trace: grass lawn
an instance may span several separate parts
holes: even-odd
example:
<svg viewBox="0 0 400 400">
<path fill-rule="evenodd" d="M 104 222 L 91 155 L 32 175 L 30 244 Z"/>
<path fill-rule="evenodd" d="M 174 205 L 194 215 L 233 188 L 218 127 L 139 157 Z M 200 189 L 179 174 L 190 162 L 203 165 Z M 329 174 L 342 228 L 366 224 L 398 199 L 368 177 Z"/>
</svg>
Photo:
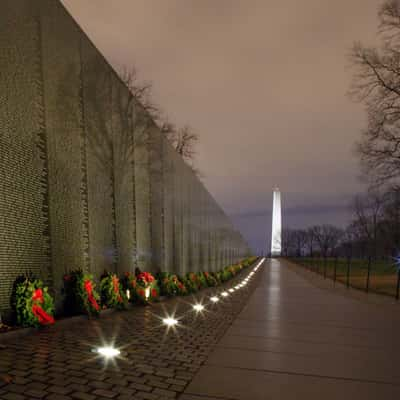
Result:
<svg viewBox="0 0 400 400">
<path fill-rule="evenodd" d="M 396 296 L 396 292 L 398 275 L 396 267 L 391 259 L 379 260 L 371 262 L 369 286 L 369 290 L 378 293 L 392 296 Z M 330 258 L 326 259 L 326 263 L 323 258 L 295 258 L 291 260 L 322 275 L 326 274 L 326 278 L 334 279 L 335 275 L 335 258 Z M 349 285 L 355 288 L 366 290 L 367 285 L 368 267 L 368 260 L 358 259 L 352 259 L 349 270 Z M 348 263 L 347 259 L 342 258 L 338 258 L 336 266 L 336 280 L 346 284 L 347 282 Z"/>
</svg>

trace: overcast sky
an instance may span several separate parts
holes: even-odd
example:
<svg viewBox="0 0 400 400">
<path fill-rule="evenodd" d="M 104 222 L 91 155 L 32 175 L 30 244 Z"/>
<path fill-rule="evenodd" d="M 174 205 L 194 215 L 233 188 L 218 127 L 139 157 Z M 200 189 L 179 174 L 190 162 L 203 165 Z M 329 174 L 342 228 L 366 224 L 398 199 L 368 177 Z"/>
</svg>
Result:
<svg viewBox="0 0 400 400">
<path fill-rule="evenodd" d="M 352 75 L 347 56 L 354 41 L 360 40 L 366 43 L 376 43 L 378 0 L 239 0 L 63 0 L 64 4 L 99 49 L 116 69 L 135 65 L 142 79 L 152 81 L 154 85 L 154 99 L 177 125 L 189 124 L 200 134 L 196 164 L 203 174 L 205 185 L 255 249 L 263 249 L 270 236 L 272 189 L 277 184 L 283 193 L 283 225 L 294 227 L 305 227 L 317 223 L 346 224 L 350 216 L 347 206 L 353 194 L 361 190 L 358 161 L 352 153 L 353 145 L 365 123 L 365 115 L 361 105 L 352 103 L 346 95 Z"/>
</svg>

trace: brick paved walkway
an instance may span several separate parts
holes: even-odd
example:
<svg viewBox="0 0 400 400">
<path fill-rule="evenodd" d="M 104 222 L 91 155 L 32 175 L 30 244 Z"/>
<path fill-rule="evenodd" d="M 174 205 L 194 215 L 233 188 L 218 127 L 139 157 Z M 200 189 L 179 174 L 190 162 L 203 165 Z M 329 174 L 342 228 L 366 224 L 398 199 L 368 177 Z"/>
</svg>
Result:
<svg viewBox="0 0 400 400">
<path fill-rule="evenodd" d="M 77 319 L 60 323 L 40 331 L 34 331 L 31 335 L 3 340 L 4 348 L 0 348 L 0 399 L 5 400 L 42 399 L 53 400 L 63 400 L 78 399 L 82 400 L 131 399 L 173 399 L 183 392 L 211 351 L 240 312 L 257 283 L 257 279 L 253 279 L 247 286 L 231 294 L 228 299 L 215 304 L 210 303 L 209 298 L 212 294 L 221 292 L 222 288 L 204 290 L 192 297 L 177 298 L 147 307 L 136 307 L 124 312 L 116 312 L 102 316 L 97 320 Z M 113 339 L 122 352 L 122 358 L 107 364 L 91 350 L 104 343 L 109 344 Z M 183 316 L 176 331 L 166 329 L 159 319 L 174 312 L 177 317 Z M 207 311 L 201 315 L 196 315 L 191 306 L 195 302 L 203 299 L 207 304 Z M 222 287 L 228 288 L 235 285 L 252 270 L 249 268 Z"/>
</svg>

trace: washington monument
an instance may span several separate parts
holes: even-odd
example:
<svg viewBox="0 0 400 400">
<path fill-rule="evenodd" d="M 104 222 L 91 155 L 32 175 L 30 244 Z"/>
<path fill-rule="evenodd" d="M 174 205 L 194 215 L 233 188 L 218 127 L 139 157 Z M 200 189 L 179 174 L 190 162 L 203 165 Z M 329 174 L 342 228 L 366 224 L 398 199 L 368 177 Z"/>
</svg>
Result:
<svg viewBox="0 0 400 400">
<path fill-rule="evenodd" d="M 271 248 L 271 257 L 281 256 L 281 236 L 282 232 L 281 211 L 281 196 L 279 188 L 275 187 L 273 193 L 273 202 L 272 225 Z"/>
</svg>

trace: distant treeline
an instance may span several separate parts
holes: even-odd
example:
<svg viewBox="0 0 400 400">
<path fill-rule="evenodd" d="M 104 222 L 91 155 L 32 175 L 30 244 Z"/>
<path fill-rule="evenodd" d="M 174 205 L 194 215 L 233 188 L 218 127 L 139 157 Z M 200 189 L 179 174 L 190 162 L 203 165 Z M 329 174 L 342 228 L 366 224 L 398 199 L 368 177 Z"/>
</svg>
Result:
<svg viewBox="0 0 400 400">
<path fill-rule="evenodd" d="M 368 257 L 379 258 L 396 255 L 400 248 L 400 187 L 393 186 L 388 190 L 369 190 L 364 194 L 355 196 L 351 205 L 353 217 L 351 223 L 344 229 L 331 225 L 318 225 L 303 229 L 284 228 L 282 232 L 282 256 L 317 256 L 328 257 L 333 256 L 359 258 L 364 258 Z"/>
</svg>

